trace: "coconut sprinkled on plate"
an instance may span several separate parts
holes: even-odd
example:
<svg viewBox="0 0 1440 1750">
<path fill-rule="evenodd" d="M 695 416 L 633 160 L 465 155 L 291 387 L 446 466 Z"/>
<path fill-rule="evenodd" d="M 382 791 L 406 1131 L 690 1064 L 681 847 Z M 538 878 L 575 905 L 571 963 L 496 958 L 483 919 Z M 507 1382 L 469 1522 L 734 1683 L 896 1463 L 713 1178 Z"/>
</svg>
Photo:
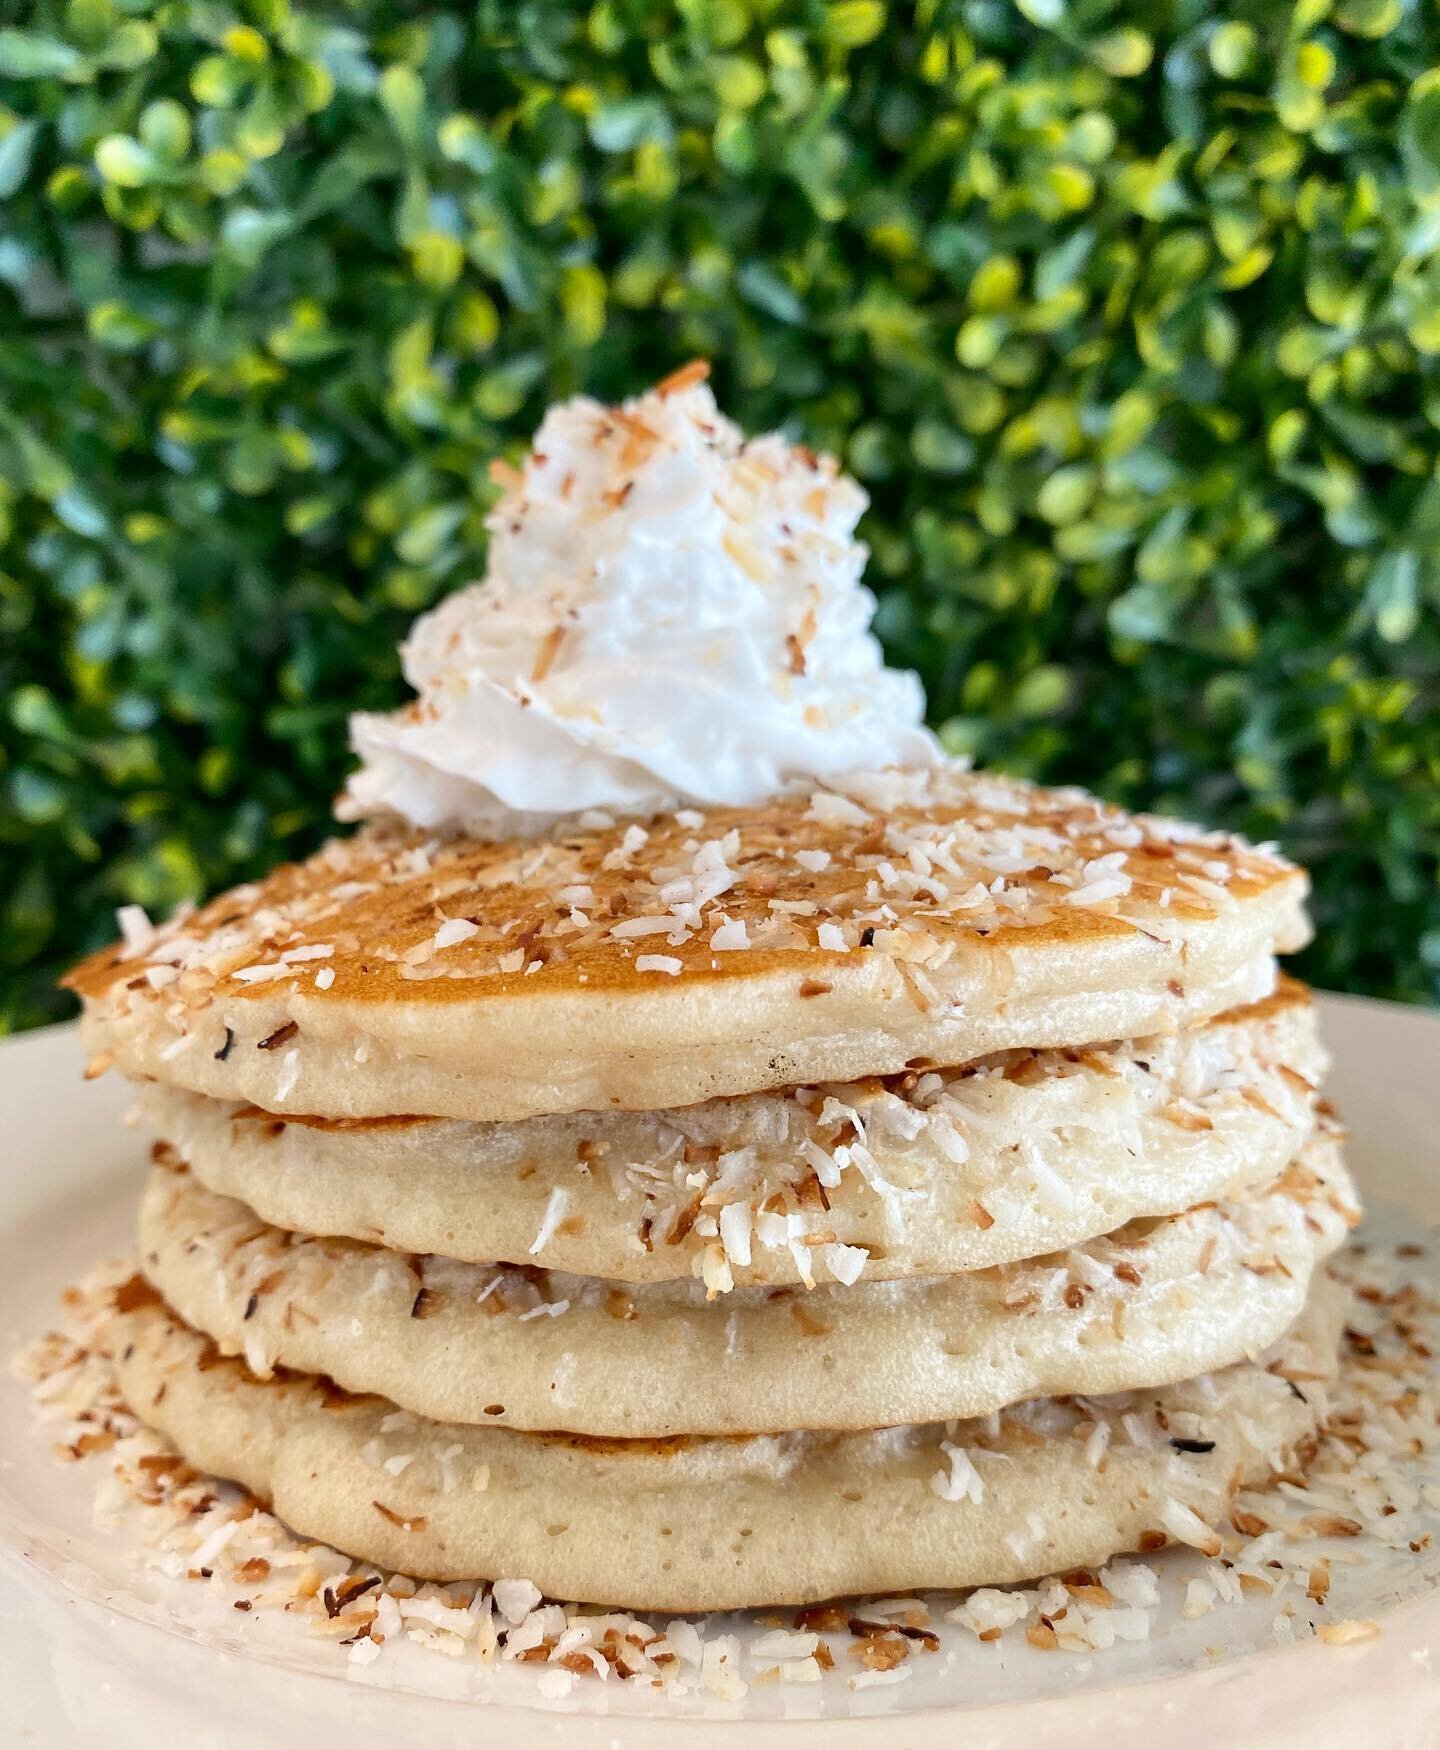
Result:
<svg viewBox="0 0 1440 1750">
<path fill-rule="evenodd" d="M 523 1579 L 443 1586 L 381 1571 L 294 1536 L 242 1490 L 198 1475 L 131 1415 L 120 1397 L 103 1335 L 116 1296 L 132 1278 L 130 1262 L 104 1267 L 66 1295 L 63 1326 L 31 1345 L 18 1363 L 60 1461 L 98 1467 L 97 1514 L 103 1524 L 139 1524 L 142 1559 L 168 1576 L 188 1578 L 248 1612 L 283 1612 L 365 1665 L 402 1639 L 452 1657 L 539 1664 L 539 1694 L 554 1699 L 579 1682 L 605 1681 L 738 1698 L 754 1685 L 813 1683 L 816 1671 L 894 1672 L 944 1650 L 950 1634 L 1012 1646 L 1017 1656 L 1092 1655 L 1152 1637 L 1162 1605 L 1186 1619 L 1215 1615 L 1263 1597 L 1275 1642 L 1316 1635 L 1328 1645 L 1347 1646 L 1383 1632 L 1383 1623 L 1346 1610 L 1334 1581 L 1396 1556 L 1432 1553 L 1440 1521 L 1440 1309 L 1427 1280 L 1433 1269 L 1411 1242 L 1397 1248 L 1353 1248 L 1340 1267 L 1358 1294 L 1323 1425 L 1306 1470 L 1283 1471 L 1270 1488 L 1233 1493 L 1227 1522 L 1206 1530 L 1221 1547 L 1212 1555 L 1175 1546 L 1161 1533 L 1150 1553 L 1018 1586 L 980 1587 L 961 1597 L 883 1598 L 711 1619 L 667 1621 L 546 1601 Z M 977 1454 L 951 1458 L 966 1488 Z M 402 1446 L 412 1418 L 386 1423 Z M 455 1487 L 484 1488 L 483 1479 L 456 1476 Z M 1200 1462 L 1181 1447 L 1175 1464 Z"/>
</svg>

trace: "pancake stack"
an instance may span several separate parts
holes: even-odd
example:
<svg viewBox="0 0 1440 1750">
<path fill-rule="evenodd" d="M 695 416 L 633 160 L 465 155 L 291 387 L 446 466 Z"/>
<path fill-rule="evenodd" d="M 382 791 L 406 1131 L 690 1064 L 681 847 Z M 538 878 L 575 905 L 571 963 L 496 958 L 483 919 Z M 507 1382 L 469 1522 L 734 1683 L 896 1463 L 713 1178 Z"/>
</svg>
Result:
<svg viewBox="0 0 1440 1750">
<path fill-rule="evenodd" d="M 1325 1064 L 1306 991 L 1277 974 L 1275 956 L 1305 942 L 1303 873 L 1234 839 L 943 763 L 797 787 L 762 805 L 581 821 L 494 843 L 375 825 L 159 929 L 127 913 L 125 941 L 75 971 L 93 1063 L 131 1076 L 157 1144 L 140 1214 L 140 1273 L 117 1295 L 113 1344 L 130 1407 L 201 1469 L 237 1480 L 303 1534 L 386 1568 L 433 1579 L 524 1577 L 553 1597 L 681 1612 L 1017 1581 L 1176 1541 L 1219 1553 L 1237 1492 L 1302 1467 L 1322 1416 L 1344 1309 L 1323 1264 L 1358 1217 L 1335 1126 L 1317 1092 Z"/>
</svg>

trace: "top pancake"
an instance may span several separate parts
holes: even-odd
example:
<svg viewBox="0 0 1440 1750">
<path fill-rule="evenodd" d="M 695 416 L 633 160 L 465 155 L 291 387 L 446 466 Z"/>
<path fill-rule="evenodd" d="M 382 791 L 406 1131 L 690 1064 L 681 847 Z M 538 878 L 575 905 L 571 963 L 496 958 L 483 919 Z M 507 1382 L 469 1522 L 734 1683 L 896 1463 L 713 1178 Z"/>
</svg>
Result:
<svg viewBox="0 0 1440 1750">
<path fill-rule="evenodd" d="M 583 830 L 487 844 L 368 829 L 159 929 L 91 957 L 67 981 L 84 998 L 86 1041 L 128 1073 L 276 1110 L 342 1117 L 414 1113 L 493 1120 L 611 1107 L 642 1110 L 779 1086 L 953 1064 L 1009 1046 L 1065 1046 L 1163 1032 L 1268 994 L 1275 954 L 1304 945 L 1306 877 L 1291 864 L 1231 837 L 1114 809 L 1076 790 L 1050 790 L 954 766 L 858 777 L 826 790 L 793 792 L 757 809 L 684 810 L 639 824 L 593 817 Z"/>
</svg>

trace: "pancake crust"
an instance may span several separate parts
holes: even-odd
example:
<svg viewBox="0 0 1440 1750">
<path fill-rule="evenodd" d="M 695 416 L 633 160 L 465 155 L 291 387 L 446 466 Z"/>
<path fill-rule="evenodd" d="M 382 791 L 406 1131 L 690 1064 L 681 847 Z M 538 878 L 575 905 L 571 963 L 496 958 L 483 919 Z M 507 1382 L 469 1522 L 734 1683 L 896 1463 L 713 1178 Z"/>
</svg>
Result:
<svg viewBox="0 0 1440 1750">
<path fill-rule="evenodd" d="M 816 1080 L 847 1080 L 1019 1046 L 1077 1045 L 1168 1030 L 1265 994 L 1273 985 L 1272 955 L 1306 941 L 1303 872 L 1234 839 L 1112 809 L 1075 790 L 1049 790 L 952 767 L 851 779 L 842 789 L 791 794 L 758 809 L 691 812 L 519 842 L 426 841 L 371 829 L 221 898 L 145 939 L 95 955 L 73 973 L 91 1046 L 132 1074 L 272 1109 L 349 1116 L 415 1112 L 492 1120 L 611 1107 L 643 1110 Z"/>
<path fill-rule="evenodd" d="M 525 1575 L 551 1597 L 678 1612 L 816 1602 L 832 1596 L 1006 1583 L 1103 1562 L 1114 1554 L 1180 1537 L 1218 1554 L 1235 1488 L 1261 1483 L 1304 1457 L 1325 1407 L 1324 1378 L 1333 1374 L 1347 1296 L 1331 1280 L 1320 1281 L 1299 1327 L 1272 1354 L 1197 1382 L 1112 1399 L 1031 1403 L 990 1425 L 972 1422 L 858 1434 L 620 1442 L 416 1421 L 380 1398 L 356 1398 L 301 1375 L 259 1382 L 143 1293 L 129 1292 L 109 1331 L 128 1404 L 199 1469 L 234 1479 L 300 1532 L 388 1569 L 439 1580 Z"/>
<path fill-rule="evenodd" d="M 660 1113 L 563 1115 L 495 1125 L 462 1120 L 285 1118 L 155 1084 L 140 1091 L 140 1116 L 209 1189 L 241 1199 L 273 1226 L 478 1262 L 499 1258 L 627 1283 L 699 1278 L 720 1294 L 733 1285 L 902 1277 L 976 1269 L 1066 1248 L 1139 1217 L 1167 1214 L 1275 1177 L 1300 1149 L 1314 1122 L 1315 1088 L 1326 1066 L 1307 992 L 1287 979 L 1273 998 L 1172 1036 L 1080 1050 L 1002 1053 L 965 1069 L 722 1099 Z"/>
<path fill-rule="evenodd" d="M 1234 1363 L 1275 1341 L 1299 1316 L 1316 1266 L 1340 1245 L 1360 1216 L 1334 1138 L 1322 1136 L 1256 1197 L 1134 1225 L 1068 1253 L 969 1275 L 800 1290 L 741 1289 L 716 1306 L 700 1284 L 656 1284 L 624 1290 L 591 1278 L 401 1255 L 352 1242 L 308 1239 L 263 1226 L 243 1203 L 208 1192 L 188 1174 L 156 1169 L 142 1204 L 139 1234 L 144 1273 L 182 1318 L 264 1376 L 276 1365 L 327 1376 L 348 1390 L 374 1392 L 433 1420 L 623 1437 L 865 1428 L 988 1415 L 1022 1399 L 1148 1388 Z"/>
</svg>

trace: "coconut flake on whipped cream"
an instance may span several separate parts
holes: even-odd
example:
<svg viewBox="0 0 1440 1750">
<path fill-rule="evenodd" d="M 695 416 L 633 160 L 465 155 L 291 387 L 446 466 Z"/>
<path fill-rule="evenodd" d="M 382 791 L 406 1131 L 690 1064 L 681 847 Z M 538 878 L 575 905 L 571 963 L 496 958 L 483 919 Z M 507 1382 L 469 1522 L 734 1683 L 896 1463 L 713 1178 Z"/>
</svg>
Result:
<svg viewBox="0 0 1440 1750">
<path fill-rule="evenodd" d="M 933 765 L 940 747 L 922 724 L 924 697 L 916 676 L 887 668 L 870 626 L 876 600 L 860 580 L 868 550 L 853 535 L 867 496 L 833 461 L 773 434 L 750 440 L 720 413 L 698 362 L 618 408 L 577 397 L 548 411 L 522 470 L 496 466 L 505 493 L 487 520 L 491 535 L 487 575 L 418 619 L 402 649 L 404 673 L 419 697 L 395 713 L 354 715 L 351 739 L 360 763 L 337 807 L 343 819 L 398 816 L 418 828 L 493 838 L 543 830 L 587 810 L 646 815 L 683 806 L 756 805 L 798 781 L 824 782 L 860 768 Z"/>
</svg>

